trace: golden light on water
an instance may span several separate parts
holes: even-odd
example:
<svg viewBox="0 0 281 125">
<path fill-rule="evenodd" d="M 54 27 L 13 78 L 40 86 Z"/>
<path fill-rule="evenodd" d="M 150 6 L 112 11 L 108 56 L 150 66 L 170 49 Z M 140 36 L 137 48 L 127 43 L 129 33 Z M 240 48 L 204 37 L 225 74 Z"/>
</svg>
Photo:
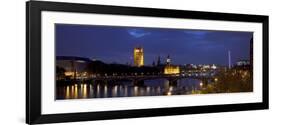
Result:
<svg viewBox="0 0 281 125">
<path fill-rule="evenodd" d="M 74 97 L 74 86 L 72 84 L 71 89 L 71 97 Z"/>
<path fill-rule="evenodd" d="M 84 84 L 83 87 L 83 98 L 87 98 L 87 84 Z"/>
<path fill-rule="evenodd" d="M 169 96 L 173 94 L 169 91 L 167 94 Z"/>
<path fill-rule="evenodd" d="M 78 97 L 78 88 L 77 84 L 75 84 L 74 91 L 74 98 L 77 99 Z"/>
<path fill-rule="evenodd" d="M 69 99 L 70 97 L 70 89 L 68 85 L 66 88 L 66 97 L 64 98 Z"/>
</svg>

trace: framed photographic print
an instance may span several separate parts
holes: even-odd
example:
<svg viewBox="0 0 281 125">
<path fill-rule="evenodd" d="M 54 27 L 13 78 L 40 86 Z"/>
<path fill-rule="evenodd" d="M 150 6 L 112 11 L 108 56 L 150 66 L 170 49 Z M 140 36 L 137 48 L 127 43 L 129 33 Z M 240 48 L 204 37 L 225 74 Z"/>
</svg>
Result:
<svg viewBox="0 0 281 125">
<path fill-rule="evenodd" d="M 27 36 L 26 45 L 27 55 L 26 110 L 26 123 L 31 124 L 111 119 L 159 116 L 203 113 L 268 109 L 268 16 L 190 11 L 146 8 L 126 7 L 69 3 L 33 1 L 28 1 L 26 5 L 27 19 L 26 24 Z"/>
</svg>

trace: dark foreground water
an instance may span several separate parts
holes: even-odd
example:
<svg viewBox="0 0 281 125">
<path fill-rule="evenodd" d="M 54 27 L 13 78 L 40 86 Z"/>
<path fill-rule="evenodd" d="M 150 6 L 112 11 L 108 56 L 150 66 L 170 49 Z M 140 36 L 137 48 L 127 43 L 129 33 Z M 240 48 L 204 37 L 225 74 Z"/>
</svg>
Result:
<svg viewBox="0 0 281 125">
<path fill-rule="evenodd" d="M 194 79 L 182 79 L 177 81 L 177 84 L 169 84 L 169 81 L 165 79 L 159 79 L 157 80 L 145 80 L 143 85 L 135 85 L 131 82 L 127 81 L 118 82 L 114 83 L 94 83 L 96 82 L 88 83 L 83 83 L 67 85 L 57 85 L 56 88 L 56 99 L 72 99 L 95 98 L 102 98 L 119 97 L 123 97 L 146 96 L 153 96 L 168 95 L 166 96 L 175 95 L 186 95 L 190 94 L 194 90 L 200 90 L 200 83 L 201 81 Z"/>
</svg>

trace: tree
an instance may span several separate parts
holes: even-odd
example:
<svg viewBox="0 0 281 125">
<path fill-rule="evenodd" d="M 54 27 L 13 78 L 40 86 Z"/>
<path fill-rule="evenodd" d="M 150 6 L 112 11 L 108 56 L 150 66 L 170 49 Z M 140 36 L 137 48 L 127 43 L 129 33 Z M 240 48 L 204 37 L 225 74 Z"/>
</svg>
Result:
<svg viewBox="0 0 281 125">
<path fill-rule="evenodd" d="M 239 92 L 249 92 L 253 91 L 253 81 L 251 75 L 252 75 L 250 71 L 248 70 L 242 70 L 233 69 L 225 71 L 221 71 L 214 77 L 218 80 L 214 80 L 211 84 L 210 82 L 202 91 L 202 93 L 220 93 Z"/>
</svg>

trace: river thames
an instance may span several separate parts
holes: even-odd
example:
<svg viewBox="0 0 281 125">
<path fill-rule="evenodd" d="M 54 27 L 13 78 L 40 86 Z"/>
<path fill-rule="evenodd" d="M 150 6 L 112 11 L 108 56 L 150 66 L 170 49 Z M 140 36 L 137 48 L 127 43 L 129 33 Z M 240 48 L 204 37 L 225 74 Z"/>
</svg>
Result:
<svg viewBox="0 0 281 125">
<path fill-rule="evenodd" d="M 201 80 L 186 78 L 184 79 L 177 80 L 177 84 L 170 84 L 168 80 L 164 79 L 150 80 L 144 80 L 144 83 L 141 85 L 135 85 L 130 81 L 122 81 L 111 83 L 94 82 L 88 83 L 84 83 L 65 85 L 57 85 L 56 88 L 56 98 L 57 100 L 68 99 L 77 99 L 98 98 L 102 98 L 121 97 L 125 97 L 148 96 L 160 96 L 181 95 L 185 95 L 192 94 L 192 91 L 199 90 L 201 89 Z"/>
</svg>

